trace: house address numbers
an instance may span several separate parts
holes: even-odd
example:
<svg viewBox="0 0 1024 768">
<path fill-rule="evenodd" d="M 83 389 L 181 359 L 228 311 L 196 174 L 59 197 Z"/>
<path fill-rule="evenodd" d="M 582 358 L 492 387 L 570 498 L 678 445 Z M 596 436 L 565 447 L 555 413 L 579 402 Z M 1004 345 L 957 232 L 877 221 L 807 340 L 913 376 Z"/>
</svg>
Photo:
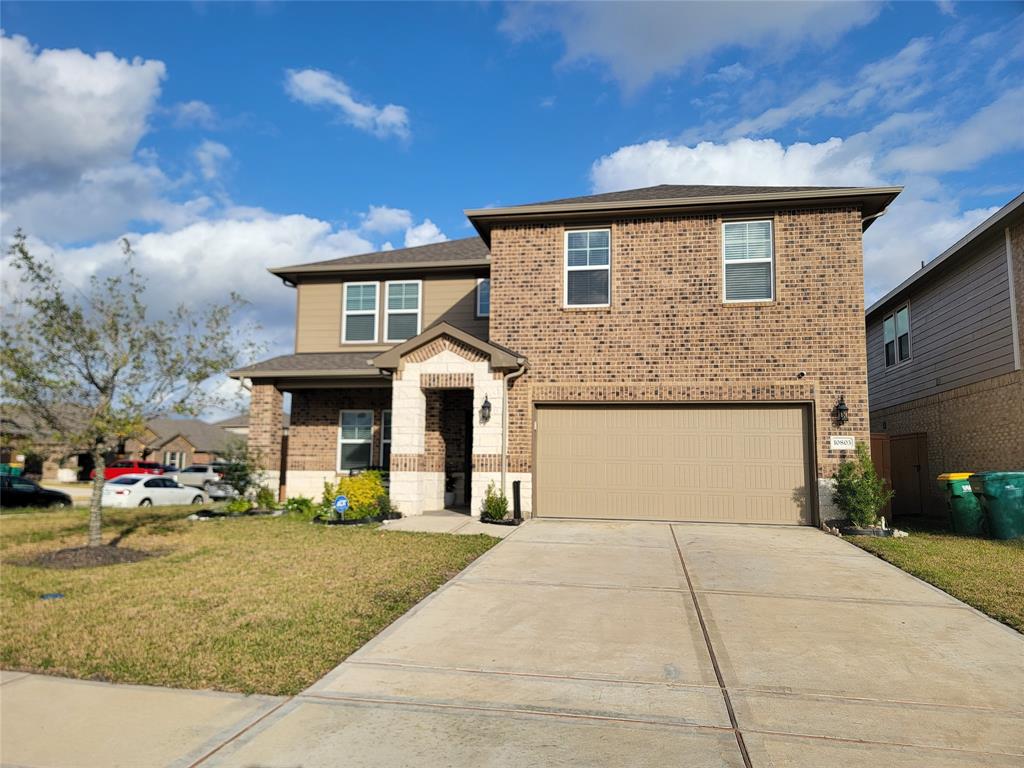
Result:
<svg viewBox="0 0 1024 768">
<path fill-rule="evenodd" d="M 830 436 L 830 450 L 837 451 L 842 451 L 855 450 L 856 446 L 856 441 L 854 436 Z"/>
</svg>

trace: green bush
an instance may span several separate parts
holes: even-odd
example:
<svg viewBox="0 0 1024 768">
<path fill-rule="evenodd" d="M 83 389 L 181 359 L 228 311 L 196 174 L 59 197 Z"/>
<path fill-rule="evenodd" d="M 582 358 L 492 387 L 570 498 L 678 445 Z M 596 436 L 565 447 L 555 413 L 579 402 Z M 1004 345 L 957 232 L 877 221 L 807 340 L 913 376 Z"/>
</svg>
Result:
<svg viewBox="0 0 1024 768">
<path fill-rule="evenodd" d="M 276 496 L 271 489 L 265 486 L 260 486 L 255 496 L 255 503 L 257 508 L 267 510 L 276 508 L 278 504 Z"/>
<path fill-rule="evenodd" d="M 871 526 L 877 524 L 878 514 L 894 495 L 892 490 L 886 489 L 884 480 L 879 477 L 871 460 L 869 451 L 865 443 L 859 443 L 856 450 L 856 458 L 851 461 L 842 461 L 835 475 L 836 487 L 832 499 L 839 509 L 846 514 L 852 524 L 859 527 Z"/>
<path fill-rule="evenodd" d="M 284 509 L 289 515 L 298 517 L 303 519 L 310 520 L 319 512 L 318 507 L 311 498 L 298 496 L 287 499 L 284 505 Z"/>
<path fill-rule="evenodd" d="M 229 514 L 241 514 L 247 512 L 252 506 L 252 502 L 246 498 L 237 498 L 231 500 L 226 504 L 225 509 Z"/>
<path fill-rule="evenodd" d="M 232 437 L 220 455 L 222 472 L 224 482 L 235 490 L 239 496 L 247 496 L 254 487 L 259 485 L 261 473 L 259 468 L 261 461 L 259 452 L 255 449 L 250 447 L 247 442 L 237 437 Z"/>
<path fill-rule="evenodd" d="M 481 515 L 484 519 L 497 521 L 505 518 L 508 512 L 508 500 L 503 491 L 499 492 L 496 488 L 492 480 L 486 490 L 481 510 Z"/>
<path fill-rule="evenodd" d="M 341 478 L 336 485 L 325 481 L 322 498 L 318 510 L 322 515 L 332 518 L 337 517 L 334 507 L 334 499 L 339 495 L 347 496 L 349 503 L 349 507 L 344 514 L 345 519 L 361 519 L 397 512 L 391 503 L 383 484 L 381 472 L 374 470 L 369 470 L 359 474 Z"/>
</svg>

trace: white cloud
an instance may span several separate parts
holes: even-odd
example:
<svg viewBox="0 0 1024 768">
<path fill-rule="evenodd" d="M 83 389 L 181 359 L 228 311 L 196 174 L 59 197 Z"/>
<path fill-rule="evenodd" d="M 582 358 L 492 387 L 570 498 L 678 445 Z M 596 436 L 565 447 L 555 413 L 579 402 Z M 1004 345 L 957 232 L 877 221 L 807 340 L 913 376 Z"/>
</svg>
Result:
<svg viewBox="0 0 1024 768">
<path fill-rule="evenodd" d="M 500 28 L 516 42 L 544 33 L 556 32 L 563 38 L 565 49 L 562 63 L 601 62 L 627 91 L 637 90 L 659 74 L 674 74 L 689 64 L 698 63 L 720 49 L 730 47 L 771 48 L 777 56 L 794 55 L 803 43 L 826 45 L 850 29 L 869 22 L 882 10 L 879 4 L 860 2 L 818 2 L 779 3 L 753 2 L 626 3 L 620 2 L 533 4 L 522 3 L 509 5 Z"/>
<path fill-rule="evenodd" d="M 360 227 L 363 231 L 386 234 L 409 228 L 412 224 L 412 214 L 408 210 L 383 206 L 370 205 L 368 212 L 362 215 L 362 222 Z"/>
<path fill-rule="evenodd" d="M 195 157 L 203 177 L 208 180 L 213 180 L 219 177 L 223 166 L 231 158 L 231 153 L 228 147 L 220 143 L 205 139 L 194 152 Z"/>
<path fill-rule="evenodd" d="M 751 78 L 754 74 L 750 69 L 738 62 L 721 67 L 714 73 L 708 75 L 707 79 L 713 81 L 728 83 L 733 83 Z"/>
<path fill-rule="evenodd" d="M 871 155 L 846 153 L 843 139 L 834 138 L 815 144 L 799 142 L 785 147 L 773 139 L 752 140 L 744 138 L 722 143 L 702 142 L 694 146 L 659 140 L 623 147 L 595 162 L 591 169 L 592 186 L 596 192 L 666 184 L 801 185 L 853 185 L 878 183 L 880 179 L 872 167 Z"/>
<path fill-rule="evenodd" d="M 411 227 L 406 230 L 404 243 L 405 247 L 412 247 L 447 241 L 447 236 L 427 217 L 421 224 Z"/>
<path fill-rule="evenodd" d="M 177 103 L 171 109 L 174 119 L 175 126 L 181 128 L 195 125 L 210 130 L 218 127 L 219 119 L 213 107 L 200 100 L 189 100 L 191 101 Z"/>
<path fill-rule="evenodd" d="M 25 37 L 4 35 L 0 47 L 0 86 L 3 102 L 0 118 L 0 149 L 2 153 L 5 196 L 9 199 L 30 190 L 61 183 L 73 183 L 86 169 L 127 161 L 147 128 L 147 121 L 159 95 L 166 68 L 161 61 L 119 58 L 108 51 L 90 55 L 76 49 L 38 51 Z"/>
<path fill-rule="evenodd" d="M 886 167 L 913 172 L 943 172 L 968 169 L 987 158 L 1012 150 L 1024 147 L 1024 132 L 1021 128 L 1021 117 L 1024 113 L 1024 87 L 1018 87 L 1007 91 L 990 104 L 979 110 L 957 127 L 941 126 L 929 140 L 895 149 L 886 158 Z"/>
<path fill-rule="evenodd" d="M 381 108 L 371 103 L 361 102 L 355 98 L 350 87 L 341 79 L 321 69 L 287 70 L 285 86 L 287 93 L 294 99 L 308 105 L 330 105 L 339 109 L 344 122 L 381 138 L 392 136 L 408 140 L 410 133 L 408 112 L 405 107 L 389 104 Z"/>
</svg>

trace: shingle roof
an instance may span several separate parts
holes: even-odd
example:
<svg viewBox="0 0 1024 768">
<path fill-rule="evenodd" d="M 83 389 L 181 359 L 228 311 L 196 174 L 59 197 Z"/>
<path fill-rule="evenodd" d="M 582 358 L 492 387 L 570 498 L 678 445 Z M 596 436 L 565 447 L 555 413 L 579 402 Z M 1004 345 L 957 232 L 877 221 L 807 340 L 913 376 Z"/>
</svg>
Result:
<svg viewBox="0 0 1024 768">
<path fill-rule="evenodd" d="M 221 427 L 196 419 L 155 418 L 146 422 L 146 426 L 157 436 L 156 440 L 148 442 L 150 447 L 158 448 L 178 435 L 182 436 L 198 451 L 216 453 L 224 449 L 227 443 L 233 436 Z"/>
<path fill-rule="evenodd" d="M 842 189 L 851 189 L 851 187 L 797 186 L 747 186 L 715 185 L 676 185 L 662 184 L 654 186 L 575 197 L 558 199 L 525 204 L 531 206 L 558 205 L 573 203 L 623 202 L 638 201 L 695 198 L 718 196 L 729 196 Z"/>
<path fill-rule="evenodd" d="M 225 429 L 230 428 L 247 428 L 250 424 L 250 413 L 240 413 L 214 423 L 215 425 Z M 287 412 L 283 412 L 283 426 L 288 427 L 290 424 L 290 414 Z"/>
<path fill-rule="evenodd" d="M 442 265 L 449 264 L 455 266 L 463 262 L 473 264 L 488 260 L 490 251 L 478 236 L 420 246 L 354 255 L 324 261 L 274 268 L 270 270 L 273 274 L 284 275 L 300 272 L 319 271 L 351 270 L 366 266 L 378 268 L 382 266 L 418 266 L 426 264 Z"/>
<path fill-rule="evenodd" d="M 322 374 L 332 372 L 350 374 L 354 372 L 369 375 L 378 375 L 378 369 L 370 362 L 377 352 L 331 352 L 329 353 L 301 353 L 280 356 L 252 364 L 231 372 L 230 375 L 236 378 L 258 375 L 271 376 L 275 375 L 298 376 L 315 373 Z"/>
</svg>

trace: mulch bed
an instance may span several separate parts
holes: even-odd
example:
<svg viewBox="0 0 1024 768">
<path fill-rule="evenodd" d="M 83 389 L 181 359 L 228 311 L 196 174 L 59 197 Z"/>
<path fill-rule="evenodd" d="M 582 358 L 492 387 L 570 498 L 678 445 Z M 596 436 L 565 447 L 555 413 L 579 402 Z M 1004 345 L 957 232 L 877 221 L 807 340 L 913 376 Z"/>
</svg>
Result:
<svg viewBox="0 0 1024 768">
<path fill-rule="evenodd" d="M 78 569 L 137 562 L 155 556 L 155 553 L 134 549 L 103 545 L 98 547 L 74 547 L 44 553 L 21 563 L 25 565 L 57 569 Z"/>
</svg>

